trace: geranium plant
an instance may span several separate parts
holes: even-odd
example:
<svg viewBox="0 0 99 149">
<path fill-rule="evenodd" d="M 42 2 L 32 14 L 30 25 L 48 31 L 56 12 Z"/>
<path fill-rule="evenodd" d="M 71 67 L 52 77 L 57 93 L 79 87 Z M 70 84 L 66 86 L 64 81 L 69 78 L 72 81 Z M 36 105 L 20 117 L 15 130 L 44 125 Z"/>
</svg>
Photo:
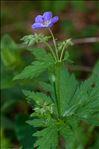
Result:
<svg viewBox="0 0 99 149">
<path fill-rule="evenodd" d="M 73 46 L 72 40 L 68 39 L 61 41 L 56 40 L 50 28 L 59 20 L 58 16 L 53 17 L 51 12 L 46 12 L 42 15 L 39 15 L 35 18 L 35 22 L 32 26 L 33 29 L 37 29 L 44 28 L 48 30 L 51 36 L 46 36 L 42 34 L 37 34 L 24 36 L 22 39 L 26 45 L 31 46 L 39 43 L 43 43 L 47 50 L 38 48 L 30 51 L 35 56 L 35 60 L 30 65 L 25 67 L 23 71 L 13 79 L 34 79 L 32 78 L 38 79 L 38 75 L 39 76 L 47 70 L 49 81 L 40 83 L 41 87 L 43 88 L 43 92 L 36 91 L 36 92 L 28 90 L 23 90 L 24 95 L 25 95 L 27 100 L 33 107 L 33 112 L 31 115 L 31 120 L 28 120 L 27 123 L 32 126 L 37 128 L 37 132 L 32 135 L 36 137 L 36 141 L 32 149 L 36 147 L 39 149 L 84 149 L 88 141 L 87 137 L 91 132 L 91 128 L 99 125 L 99 71 L 98 73 L 99 67 L 99 61 L 93 71 L 92 75 L 86 80 L 81 82 L 81 81 L 76 80 L 75 75 L 68 72 L 67 63 L 71 62 L 69 54 L 67 50 L 69 46 Z M 82 126 L 85 124 L 89 124 L 88 131 Z M 53 44 L 50 45 L 49 41 L 52 37 Z"/>
</svg>

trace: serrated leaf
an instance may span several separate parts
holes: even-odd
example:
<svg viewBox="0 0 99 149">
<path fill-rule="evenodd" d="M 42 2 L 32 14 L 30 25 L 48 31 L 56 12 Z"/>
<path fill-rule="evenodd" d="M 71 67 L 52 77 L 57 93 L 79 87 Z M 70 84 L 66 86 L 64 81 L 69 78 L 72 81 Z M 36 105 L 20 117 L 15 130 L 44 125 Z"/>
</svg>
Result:
<svg viewBox="0 0 99 149">
<path fill-rule="evenodd" d="M 19 74 L 14 77 L 14 80 L 21 79 L 31 79 L 37 77 L 47 69 L 52 63 L 48 61 L 44 62 L 34 61 L 36 62 L 34 62 L 30 65 L 24 68 L 24 70 Z"/>
<path fill-rule="evenodd" d="M 35 144 L 36 147 L 38 147 L 38 149 L 45 149 L 43 148 L 50 149 L 55 149 L 57 147 L 58 143 L 58 133 L 57 128 L 53 123 L 46 128 L 40 131 L 38 131 L 32 135 L 35 136 L 38 138 L 38 139 Z"/>
<path fill-rule="evenodd" d="M 21 79 L 31 79 L 37 77 L 52 65 L 54 64 L 54 60 L 52 56 L 49 54 L 47 54 L 45 58 L 44 56 L 44 59 L 41 61 L 35 61 L 30 65 L 24 68 L 24 70 L 19 74 L 14 77 L 14 80 Z"/>
<path fill-rule="evenodd" d="M 28 98 L 26 99 L 31 102 L 34 101 L 36 104 L 41 106 L 42 105 L 45 103 L 47 104 L 51 103 L 51 98 L 48 96 L 44 94 L 39 92 L 35 92 L 31 91 L 23 90 L 24 95 Z"/>
<path fill-rule="evenodd" d="M 55 73 L 56 79 L 55 77 L 56 83 L 56 87 L 57 97 L 59 101 L 60 109 L 61 114 L 63 115 L 65 112 L 65 111 L 69 106 L 69 102 L 71 101 L 72 97 L 74 94 L 77 87 L 78 83 L 75 78 L 74 75 L 70 75 L 64 66 L 60 66 L 62 65 L 59 63 L 57 65 L 56 63 Z M 71 84 L 72 81 L 72 86 Z"/>
<path fill-rule="evenodd" d="M 75 118 L 71 118 L 70 122 L 70 126 L 69 124 L 68 126 L 66 122 L 64 125 L 62 125 L 60 132 L 61 136 L 62 135 L 64 139 L 64 148 L 73 149 L 83 149 L 85 145 L 86 139 L 86 137 L 84 133 L 82 128 L 78 126 L 80 125 L 77 124 L 79 124 L 76 120 Z M 71 122 L 72 120 L 72 124 Z"/>
<path fill-rule="evenodd" d="M 69 104 L 69 108 L 66 109 L 65 114 L 66 116 L 66 113 L 68 117 L 68 113 L 72 115 L 73 114 L 77 116 L 82 119 L 85 119 L 87 121 L 88 118 L 89 123 L 90 121 L 91 123 L 91 120 L 89 120 L 92 116 L 92 123 L 93 122 L 95 121 L 94 125 L 96 122 L 97 124 L 97 120 L 93 118 L 95 118 L 95 116 L 93 117 L 92 115 L 96 113 L 96 111 L 99 115 L 99 82 L 97 73 L 94 73 L 97 71 L 94 71 L 93 75 L 88 79 L 82 82 L 81 83 L 76 90 Z M 95 68 L 94 70 L 96 70 Z"/>
<path fill-rule="evenodd" d="M 99 111 L 98 108 L 99 110 L 99 92 L 98 94 L 99 90 L 99 87 L 96 88 L 92 87 L 92 83 L 91 80 L 89 80 L 85 81 L 85 82 L 81 84 L 80 88 L 77 89 L 71 101 L 70 106 L 72 107 L 76 107 L 74 110 L 74 112 L 75 114 L 80 116 L 83 117 L 85 116 L 86 118 L 87 114 L 91 113 L 89 114 L 91 114 L 97 111 Z"/>
<path fill-rule="evenodd" d="M 36 59 L 42 61 L 40 60 L 45 60 L 45 59 L 48 55 L 46 51 L 44 49 L 38 48 L 33 48 L 28 50 L 34 55 Z"/>
<path fill-rule="evenodd" d="M 44 91 L 52 93 L 54 92 L 53 86 L 52 88 L 51 84 L 44 82 L 40 81 L 39 84 L 39 85 Z"/>
<path fill-rule="evenodd" d="M 45 127 L 46 125 L 46 121 L 43 119 L 34 119 L 32 120 L 28 120 L 27 123 L 32 126 L 37 127 Z"/>
</svg>

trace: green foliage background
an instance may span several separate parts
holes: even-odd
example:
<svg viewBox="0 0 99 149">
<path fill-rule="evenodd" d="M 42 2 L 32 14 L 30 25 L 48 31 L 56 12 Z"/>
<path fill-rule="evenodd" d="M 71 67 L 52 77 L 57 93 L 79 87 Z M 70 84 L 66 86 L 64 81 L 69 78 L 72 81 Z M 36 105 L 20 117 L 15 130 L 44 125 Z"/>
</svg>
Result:
<svg viewBox="0 0 99 149">
<path fill-rule="evenodd" d="M 1 147 L 2 149 L 15 148 L 20 148 L 21 145 L 27 148 L 31 148 L 31 143 L 36 140 L 33 136 L 31 139 L 31 131 L 36 131 L 32 127 L 25 124 L 25 120 L 28 120 L 28 116 L 31 112 L 31 107 L 24 99 L 24 97 L 21 91 L 21 88 L 28 89 L 35 91 L 40 91 L 44 90 L 45 85 L 48 91 L 50 87 L 48 84 L 44 84 L 44 81 L 48 81 L 47 72 L 46 72 L 39 77 L 38 76 L 38 80 L 32 79 L 32 84 L 30 80 L 24 81 L 23 80 L 19 81 L 13 81 L 13 77 L 17 74 L 27 65 L 31 63 L 34 57 L 31 53 L 31 48 L 24 47 L 21 43 L 20 39 L 25 35 L 31 34 L 35 32 L 31 29 L 31 25 L 34 21 L 35 16 L 44 12 L 50 10 L 56 15 L 60 16 L 60 21 L 53 27 L 53 31 L 56 37 L 61 40 L 69 38 L 77 39 L 81 38 L 92 37 L 99 37 L 99 1 L 95 0 L 91 1 L 79 0 L 80 1 L 75 0 L 69 1 L 68 0 L 64 1 L 58 1 L 54 0 L 46 1 L 39 1 L 35 0 L 27 1 L 8 1 L 2 0 L 1 3 L 1 138 L 2 142 Z M 71 60 L 74 61 L 74 64 L 69 66 L 70 71 L 74 72 L 78 79 L 83 80 L 87 78 L 90 74 L 92 69 L 96 62 L 99 58 L 99 42 L 94 43 L 86 44 L 76 44 L 68 49 L 69 51 Z M 92 149 L 99 149 L 99 141 L 97 141 L 99 138 L 99 128 L 91 126 L 89 135 L 88 137 L 90 138 L 88 144 L 85 148 Z M 36 31 L 41 32 L 47 35 L 48 34 L 46 30 Z M 26 144 L 27 136 L 32 140 Z M 37 51 L 37 47 L 33 47 L 34 51 Z M 89 126 L 85 125 L 84 128 L 89 128 Z M 26 133 L 22 138 L 23 132 L 27 132 Z M 34 102 L 33 105 L 34 108 Z"/>
</svg>

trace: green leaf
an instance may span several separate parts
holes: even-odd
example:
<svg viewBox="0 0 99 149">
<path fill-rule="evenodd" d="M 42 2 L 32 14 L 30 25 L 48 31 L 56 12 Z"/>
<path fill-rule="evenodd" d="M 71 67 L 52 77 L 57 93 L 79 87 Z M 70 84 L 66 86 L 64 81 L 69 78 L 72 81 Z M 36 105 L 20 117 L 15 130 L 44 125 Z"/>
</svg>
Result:
<svg viewBox="0 0 99 149">
<path fill-rule="evenodd" d="M 38 147 L 38 149 L 46 149 L 44 148 L 49 149 L 55 149 L 57 147 L 58 143 L 58 135 L 57 126 L 56 128 L 55 124 L 51 123 L 53 124 L 51 124 L 47 127 L 40 131 L 38 131 L 32 135 L 35 136 L 38 138 L 38 139 L 35 144 L 36 147 Z"/>
<path fill-rule="evenodd" d="M 83 118 L 82 120 L 87 122 L 88 123 L 93 124 L 91 125 L 99 126 L 99 112 L 96 113 L 88 116 L 87 114 L 87 117 Z"/>
<path fill-rule="evenodd" d="M 41 60 L 43 61 L 35 61 L 30 65 L 24 68 L 24 69 L 21 73 L 14 77 L 14 80 L 21 79 L 31 79 L 37 77 L 52 65 L 54 64 L 54 62 L 53 57 L 49 54 L 48 53 L 44 59 Z M 40 55 L 38 56 L 39 58 L 40 60 Z"/>
<path fill-rule="evenodd" d="M 69 115 L 73 115 L 77 117 L 78 116 L 82 121 L 82 119 L 94 124 L 97 125 L 99 124 L 98 121 L 99 118 L 96 115 L 96 113 L 99 114 L 99 76 L 97 72 L 98 66 L 98 62 L 95 68 L 93 73 L 90 78 L 82 82 L 81 83 L 75 91 L 74 95 L 72 97 L 71 101 L 69 102 L 69 106 L 66 110 L 65 112 L 65 116 L 71 114 Z"/>
<path fill-rule="evenodd" d="M 30 102 L 34 101 L 36 104 L 41 106 L 46 103 L 46 104 L 50 104 L 51 102 L 51 98 L 48 96 L 44 94 L 39 92 L 35 92 L 31 91 L 23 90 L 24 95 L 26 96 L 28 101 Z"/>
<path fill-rule="evenodd" d="M 16 44 L 9 35 L 7 35 L 7 34 L 3 36 L 1 40 L 1 49 L 11 49 L 13 50 L 17 49 L 17 45 Z"/>
<path fill-rule="evenodd" d="M 32 136 L 32 132 L 33 134 L 36 130 L 36 129 L 32 127 L 27 124 L 26 123 L 27 118 L 28 120 L 28 116 L 24 114 L 20 114 L 22 115 L 18 115 L 16 118 L 16 134 L 19 141 L 23 148 L 24 149 L 33 149 L 34 147 L 35 139 L 36 138 Z"/>
<path fill-rule="evenodd" d="M 92 87 L 93 83 L 91 80 L 86 80 L 86 81 L 82 83 L 78 89 L 76 91 L 71 101 L 70 105 L 71 107 L 75 107 L 74 111 L 73 112 L 80 117 L 85 117 L 85 119 L 90 112 L 90 115 L 95 112 L 98 111 L 99 111 L 98 108 L 99 110 L 99 87 Z"/>
<path fill-rule="evenodd" d="M 54 92 L 53 87 L 52 88 L 51 84 L 41 81 L 39 81 L 39 85 L 41 88 L 43 90 L 47 92 L 52 93 Z"/>
<path fill-rule="evenodd" d="M 46 121 L 45 120 L 40 118 L 41 119 L 38 119 L 28 120 L 27 123 L 32 126 L 37 127 L 46 127 Z"/>
<path fill-rule="evenodd" d="M 74 94 L 77 87 L 78 83 L 75 78 L 74 75 L 70 75 L 64 66 L 59 63 L 57 63 L 55 67 L 55 74 L 56 86 L 56 90 L 58 101 L 60 103 L 58 103 L 60 107 L 60 111 L 61 115 L 64 115 L 66 109 L 69 108 L 69 103 L 71 100 Z M 72 82 L 72 86 L 71 84 Z"/>
<path fill-rule="evenodd" d="M 73 120 L 75 119 L 72 119 L 72 123 L 70 122 L 71 124 L 70 128 L 67 124 L 65 124 L 61 127 L 60 134 L 63 136 L 65 145 L 64 144 L 65 147 L 63 148 L 74 149 L 83 149 L 85 145 L 86 139 L 86 137 L 84 133 L 83 134 L 83 129 L 77 125 L 78 126 L 75 125 Z"/>
<path fill-rule="evenodd" d="M 14 67 L 19 65 L 21 61 L 19 56 L 18 53 L 16 53 L 17 46 L 15 42 L 13 41 L 9 35 L 4 35 L 1 40 L 1 59 L 4 65 L 5 66 L 9 68 L 16 68 Z"/>
<path fill-rule="evenodd" d="M 34 62 L 30 65 L 24 68 L 24 70 L 19 74 L 14 77 L 14 80 L 21 79 L 31 79 L 37 77 L 47 69 L 52 63 L 48 61 L 44 62 L 34 61 L 36 62 Z"/>
<path fill-rule="evenodd" d="M 41 34 L 28 35 L 23 37 L 21 40 L 25 42 L 23 43 L 29 46 L 33 45 L 40 42 L 45 42 L 49 40 L 50 38 L 50 36 L 46 36 L 40 33 Z"/>
<path fill-rule="evenodd" d="M 51 115 L 49 114 L 53 113 L 53 104 L 51 100 L 52 100 L 50 97 L 42 93 L 38 92 L 36 92 L 36 93 L 32 91 L 33 92 L 24 90 L 23 92 L 27 98 L 27 101 L 33 105 L 34 105 L 33 102 L 36 104 L 35 109 L 34 107 L 35 112 L 39 114 L 40 115 L 45 115 L 43 114 L 47 115 Z"/>
<path fill-rule="evenodd" d="M 44 58 L 48 56 L 47 52 L 43 49 L 39 48 L 33 48 L 28 50 L 34 55 L 36 59 L 41 61 L 42 60 L 46 59 Z"/>
</svg>

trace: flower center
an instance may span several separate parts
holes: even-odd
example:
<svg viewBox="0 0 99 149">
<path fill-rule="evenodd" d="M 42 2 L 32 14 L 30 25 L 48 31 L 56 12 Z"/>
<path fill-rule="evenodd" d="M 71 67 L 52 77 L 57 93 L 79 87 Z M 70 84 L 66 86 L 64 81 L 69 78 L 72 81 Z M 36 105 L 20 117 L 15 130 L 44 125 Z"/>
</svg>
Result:
<svg viewBox="0 0 99 149">
<path fill-rule="evenodd" d="M 46 26 L 48 26 L 49 25 L 51 21 L 49 20 L 45 21 L 42 23 Z"/>
</svg>

